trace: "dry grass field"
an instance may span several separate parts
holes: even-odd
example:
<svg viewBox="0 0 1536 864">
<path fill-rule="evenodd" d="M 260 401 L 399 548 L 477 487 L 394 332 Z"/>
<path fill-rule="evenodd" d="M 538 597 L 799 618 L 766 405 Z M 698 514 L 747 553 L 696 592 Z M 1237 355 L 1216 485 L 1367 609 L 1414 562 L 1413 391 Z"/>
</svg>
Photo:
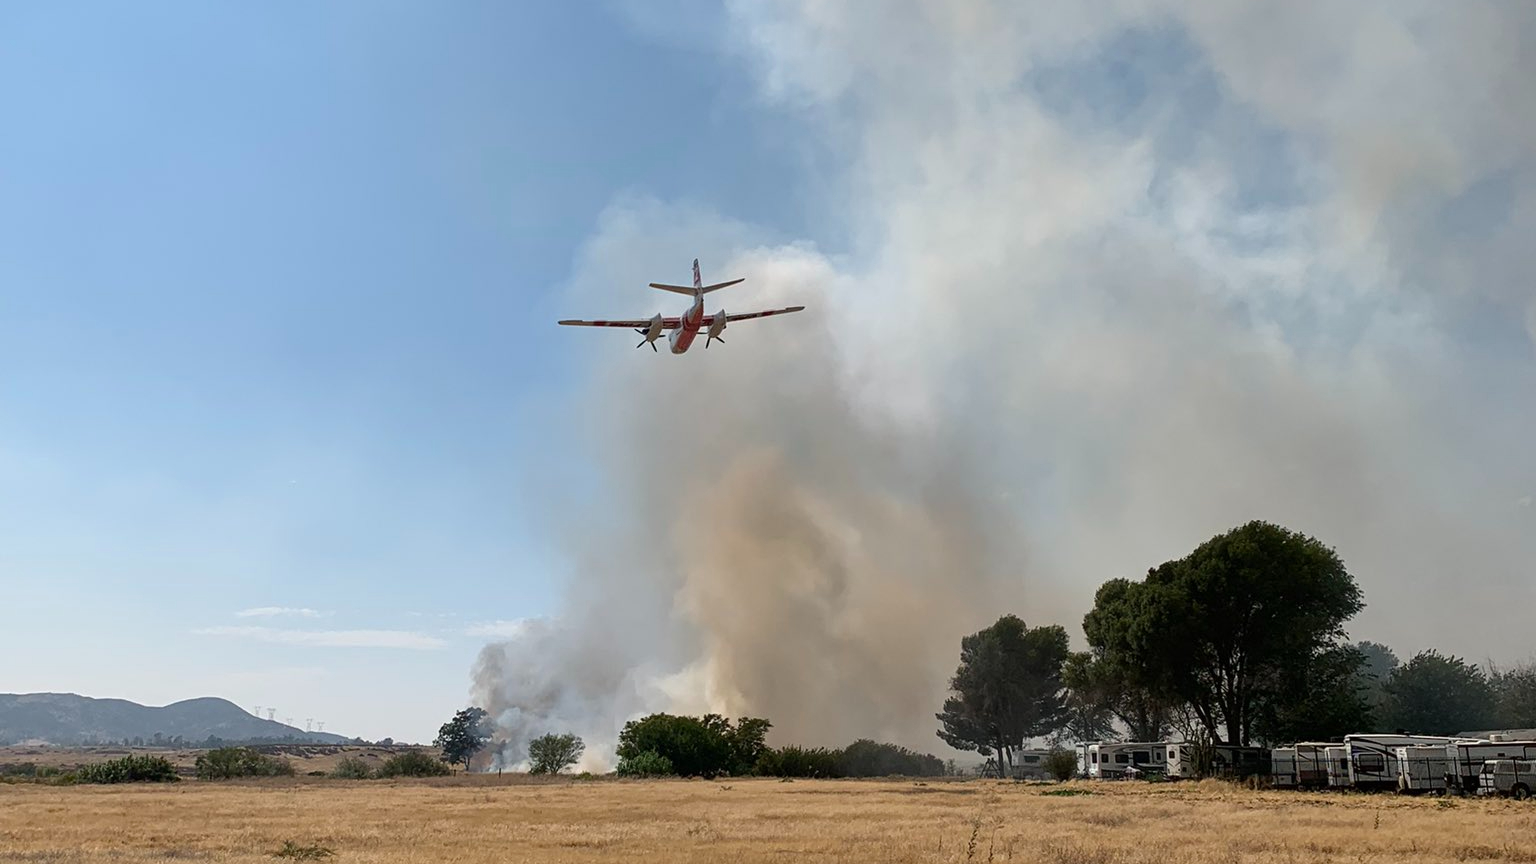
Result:
<svg viewBox="0 0 1536 864">
<path fill-rule="evenodd" d="M 543 783 L 507 776 L 390 783 L 303 780 L 253 783 L 182 783 L 171 786 L 0 786 L 0 862 L 147 861 L 272 862 L 284 846 L 331 849 L 333 862 L 771 862 L 1055 862 L 1061 864 L 1216 862 L 1435 862 L 1496 861 L 1536 862 L 1536 805 L 1502 800 L 1439 800 L 1378 795 L 1253 792 L 1219 783 L 1026 785 L 992 781 L 583 781 L 565 778 Z"/>
<path fill-rule="evenodd" d="M 207 748 L 191 748 L 175 749 L 113 746 L 79 747 L 24 746 L 0 747 L 0 766 L 32 764 L 37 766 L 71 770 L 86 764 L 105 761 L 131 755 L 147 755 L 165 757 L 184 775 L 192 776 L 197 756 L 207 752 Z M 330 773 L 344 756 L 357 758 L 375 768 L 392 755 L 414 749 L 421 749 L 436 755 L 435 748 L 416 748 L 405 746 L 268 745 L 258 749 L 289 761 L 299 775 L 314 771 Z"/>
</svg>

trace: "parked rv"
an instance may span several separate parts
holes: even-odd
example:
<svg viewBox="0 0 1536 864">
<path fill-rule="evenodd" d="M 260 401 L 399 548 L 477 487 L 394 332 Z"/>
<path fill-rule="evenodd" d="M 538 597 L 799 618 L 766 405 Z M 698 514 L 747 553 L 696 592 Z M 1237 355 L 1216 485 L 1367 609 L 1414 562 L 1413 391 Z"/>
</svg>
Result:
<svg viewBox="0 0 1536 864">
<path fill-rule="evenodd" d="M 1454 763 L 1450 753 L 1450 745 L 1426 745 L 1418 746 L 1397 747 L 1394 752 L 1398 770 L 1397 788 L 1400 793 L 1413 794 L 1436 791 L 1444 791 L 1448 786 L 1448 779 L 1453 772 Z"/>
<path fill-rule="evenodd" d="M 1508 795 L 1520 800 L 1528 799 L 1536 785 L 1536 761 L 1524 759 L 1496 759 L 1484 761 L 1479 776 L 1478 793 L 1484 795 Z"/>
<path fill-rule="evenodd" d="M 1396 751 L 1398 747 L 1437 746 L 1442 748 L 1458 739 L 1442 736 L 1374 734 L 1346 734 L 1343 739 L 1347 749 L 1348 785 L 1361 790 L 1377 790 L 1396 789 L 1400 785 Z"/>
<path fill-rule="evenodd" d="M 1483 763 L 1488 760 L 1507 759 L 1536 760 L 1536 741 L 1503 741 L 1502 736 L 1495 735 L 1488 741 L 1457 741 L 1446 746 L 1453 765 L 1451 782 L 1454 789 L 1465 794 L 1474 794 L 1481 789 L 1481 775 Z"/>
<path fill-rule="evenodd" d="M 1167 745 L 1167 759 L 1166 774 L 1171 779 L 1201 777 L 1198 764 L 1201 748 L 1209 746 L 1211 762 L 1207 776 L 1224 777 L 1246 777 L 1270 772 L 1270 751 L 1264 748 L 1232 745 L 1199 745 L 1186 742 L 1175 742 Z"/>
<path fill-rule="evenodd" d="M 1126 743 L 1095 743 L 1088 745 L 1088 776 L 1092 779 L 1117 779 L 1124 776 L 1128 767 L 1134 765 L 1140 774 L 1163 774 L 1166 770 L 1168 745 L 1162 742 L 1130 742 Z"/>
<path fill-rule="evenodd" d="M 1347 788 L 1351 785 L 1348 752 L 1348 745 L 1340 744 L 1326 746 L 1323 751 L 1326 762 L 1326 786 L 1331 789 L 1338 789 Z"/>
<path fill-rule="evenodd" d="M 1297 788 L 1299 784 L 1299 777 L 1297 767 L 1297 747 L 1278 747 L 1271 751 L 1271 781 L 1273 786 L 1277 788 Z"/>
<path fill-rule="evenodd" d="M 1275 756 L 1275 766 L 1272 770 L 1276 777 L 1276 785 L 1292 786 L 1296 788 L 1326 788 L 1332 785 L 1329 776 L 1338 774 L 1342 768 L 1347 783 L 1347 759 L 1342 742 L 1302 742 L 1288 748 L 1272 751 Z M 1287 783 L 1281 783 L 1277 772 L 1286 766 L 1290 767 L 1293 780 Z M 1328 748 L 1335 748 L 1339 751 L 1332 765 L 1326 752 Z"/>
<path fill-rule="evenodd" d="M 1045 769 L 1045 760 L 1051 751 L 1042 749 L 1028 749 L 1015 751 L 1013 755 L 1013 779 L 1049 779 L 1048 773 Z"/>
</svg>

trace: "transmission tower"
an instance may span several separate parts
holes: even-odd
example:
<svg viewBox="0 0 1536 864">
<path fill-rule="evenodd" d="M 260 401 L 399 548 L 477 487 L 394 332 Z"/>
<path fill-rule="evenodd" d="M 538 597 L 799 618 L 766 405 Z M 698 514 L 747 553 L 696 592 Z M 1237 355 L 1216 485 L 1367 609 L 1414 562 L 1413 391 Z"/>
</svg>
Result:
<svg viewBox="0 0 1536 864">
<path fill-rule="evenodd" d="M 275 708 L 270 708 L 270 706 L 267 710 L 268 716 L 268 721 L 275 721 Z"/>
<path fill-rule="evenodd" d="M 259 718 L 262 712 L 261 706 L 254 706 L 252 713 Z"/>
<path fill-rule="evenodd" d="M 305 729 L 306 733 L 311 732 L 312 730 L 313 718 L 306 718 L 306 725 Z"/>
<path fill-rule="evenodd" d="M 322 721 L 318 721 L 317 728 L 319 732 L 323 732 L 325 723 Z"/>
</svg>

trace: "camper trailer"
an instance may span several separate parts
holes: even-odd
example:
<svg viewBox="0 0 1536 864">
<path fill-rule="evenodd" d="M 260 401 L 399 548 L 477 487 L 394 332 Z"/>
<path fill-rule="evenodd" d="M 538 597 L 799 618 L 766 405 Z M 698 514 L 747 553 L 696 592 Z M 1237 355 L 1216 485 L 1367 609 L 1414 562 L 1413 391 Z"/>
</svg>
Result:
<svg viewBox="0 0 1536 864">
<path fill-rule="evenodd" d="M 1131 773 L 1143 775 L 1150 774 L 1162 774 L 1166 772 L 1168 745 L 1161 742 L 1129 742 L 1125 743 L 1095 743 L 1088 745 L 1088 776 L 1093 779 L 1119 779 Z M 1134 767 L 1135 772 L 1127 772 Z"/>
<path fill-rule="evenodd" d="M 1361 790 L 1385 790 L 1398 788 L 1397 747 L 1435 746 L 1444 747 L 1458 739 L 1441 736 L 1419 736 L 1396 734 L 1350 734 L 1343 737 L 1347 749 L 1348 785 Z"/>
<path fill-rule="evenodd" d="M 1295 787 L 1305 789 L 1326 788 L 1330 786 L 1330 774 L 1338 772 L 1338 766 L 1334 765 L 1331 773 L 1330 764 L 1326 750 L 1330 748 L 1337 748 L 1341 751 L 1338 758 L 1345 759 L 1342 742 L 1303 742 L 1286 749 L 1294 750 L 1295 772 Z M 1347 783 L 1347 768 L 1345 768 L 1345 775 Z"/>
<path fill-rule="evenodd" d="M 1344 789 L 1349 787 L 1351 782 L 1348 756 L 1349 750 L 1348 746 L 1343 744 L 1335 744 L 1324 747 L 1323 751 L 1326 767 L 1325 771 L 1327 788 L 1334 789 Z"/>
<path fill-rule="evenodd" d="M 1272 785 L 1277 788 L 1297 788 L 1299 784 L 1299 776 L 1297 770 L 1297 747 L 1282 747 L 1271 750 L 1271 769 L 1270 773 Z"/>
<path fill-rule="evenodd" d="M 1087 742 L 1080 742 L 1074 745 L 1074 752 L 1076 757 L 1077 767 L 1076 776 L 1081 779 L 1090 777 L 1090 747 L 1103 742 L 1089 741 Z"/>
<path fill-rule="evenodd" d="M 1494 735 L 1489 740 L 1481 741 L 1458 740 L 1446 746 L 1451 763 L 1451 783 L 1454 789 L 1465 794 L 1475 794 L 1481 787 L 1480 777 L 1483 764 L 1486 760 L 1508 759 L 1536 760 L 1536 740 L 1511 741 L 1499 740 L 1504 736 Z"/>
<path fill-rule="evenodd" d="M 1450 755 L 1448 745 L 1426 745 L 1395 748 L 1398 775 L 1397 788 L 1400 793 L 1413 794 L 1446 790 L 1447 778 L 1452 772 L 1453 761 Z"/>
<path fill-rule="evenodd" d="M 1269 772 L 1270 751 L 1264 748 L 1217 744 L 1211 746 L 1211 764 L 1208 776 L 1227 777 L 1245 777 Z M 1193 778 L 1200 776 L 1198 763 L 1200 746 L 1184 742 L 1167 744 L 1167 776 L 1171 779 Z"/>
<path fill-rule="evenodd" d="M 1050 779 L 1045 767 L 1045 760 L 1051 751 L 1043 749 L 1026 749 L 1013 752 L 1013 770 L 1012 775 L 1014 779 Z"/>
</svg>

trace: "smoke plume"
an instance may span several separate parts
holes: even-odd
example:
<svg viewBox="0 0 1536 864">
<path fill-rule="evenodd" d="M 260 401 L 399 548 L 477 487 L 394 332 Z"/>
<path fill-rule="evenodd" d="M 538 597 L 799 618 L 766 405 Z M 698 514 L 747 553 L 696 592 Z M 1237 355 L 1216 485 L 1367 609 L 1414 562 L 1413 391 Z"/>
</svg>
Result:
<svg viewBox="0 0 1536 864">
<path fill-rule="evenodd" d="M 728 345 L 675 358 L 636 357 L 631 344 L 591 350 L 592 383 L 558 424 L 579 461 L 548 481 L 549 532 L 573 562 L 564 611 L 481 653 L 474 695 L 497 718 L 508 761 L 521 760 L 529 736 L 571 730 L 587 738 L 589 765 L 606 765 L 624 719 L 660 709 L 768 716 L 775 740 L 834 745 L 867 735 L 935 751 L 934 719 L 962 637 L 1008 612 L 1075 631 L 1097 585 L 1182 554 L 1213 534 L 1255 517 L 1276 521 L 1334 544 L 1364 587 L 1368 606 L 1355 628 L 1406 653 L 1431 645 L 1473 657 L 1522 657 L 1536 536 L 1529 496 L 1536 485 L 1536 245 L 1536 103 L 1522 95 L 1536 75 L 1536 11 L 1518 4 L 1103 3 L 1091 9 L 1005 2 L 730 3 L 725 44 L 742 45 L 768 104 L 810 126 L 845 174 L 824 203 L 853 240 L 837 257 L 684 203 L 616 201 L 577 262 L 568 294 L 573 306 L 605 308 L 640 274 L 678 272 L 695 253 L 718 278 L 748 277 L 725 308 L 803 301 L 806 313 L 728 330 Z"/>
</svg>

